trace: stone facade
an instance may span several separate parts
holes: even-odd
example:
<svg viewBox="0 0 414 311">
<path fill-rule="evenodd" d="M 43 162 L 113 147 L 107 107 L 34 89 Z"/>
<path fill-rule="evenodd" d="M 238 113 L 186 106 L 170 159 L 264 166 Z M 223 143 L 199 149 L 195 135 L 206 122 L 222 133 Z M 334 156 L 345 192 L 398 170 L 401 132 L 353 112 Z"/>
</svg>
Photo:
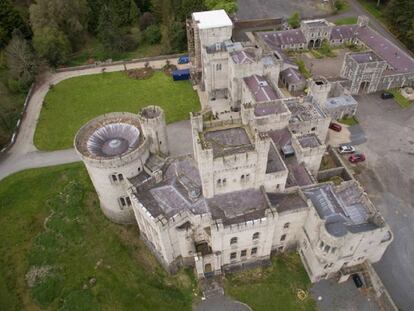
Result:
<svg viewBox="0 0 414 311">
<path fill-rule="evenodd" d="M 357 181 L 352 178 L 339 159 L 335 169 L 324 171 L 322 175 L 346 177 L 339 185 L 329 182 L 317 183 L 322 156 L 327 152 L 325 143 L 330 120 L 325 105 L 330 95 L 336 96 L 343 91 L 321 79 L 311 82 L 311 94 L 304 97 L 285 97 L 277 87 L 281 63 L 280 59 L 249 44 L 242 45 L 230 41 L 232 25 L 223 11 L 193 13 L 188 33 L 196 37 L 191 39 L 194 56 L 192 73 L 199 72 L 199 88 L 210 98 L 201 112 L 191 114 L 193 156 L 169 157 L 164 114 L 160 108 L 152 106 L 142 110 L 139 115 L 127 114 L 110 114 L 91 121 L 80 130 L 75 139 L 76 149 L 83 159 L 99 196 L 104 213 L 114 222 L 137 222 L 143 240 L 167 271 L 174 272 L 181 266 L 193 266 L 199 278 L 205 277 L 269 261 L 271 254 L 297 249 L 312 282 L 345 274 L 348 268 L 365 261 L 374 262 L 379 260 L 392 240 L 392 233 Z M 315 23 L 306 23 L 306 40 L 329 36 L 329 26 L 319 21 Z"/>
</svg>

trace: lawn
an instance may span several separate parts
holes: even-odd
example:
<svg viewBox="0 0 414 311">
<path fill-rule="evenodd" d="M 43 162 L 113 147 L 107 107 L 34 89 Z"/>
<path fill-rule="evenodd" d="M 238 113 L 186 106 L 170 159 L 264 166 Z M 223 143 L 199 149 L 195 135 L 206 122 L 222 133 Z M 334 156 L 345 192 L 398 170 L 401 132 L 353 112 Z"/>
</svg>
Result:
<svg viewBox="0 0 414 311">
<path fill-rule="evenodd" d="M 338 121 L 338 122 L 346 125 L 351 126 L 358 124 L 359 124 L 359 123 L 358 119 L 354 116 L 353 117 L 347 118 L 343 118 L 339 120 Z"/>
<path fill-rule="evenodd" d="M 93 118 L 105 113 L 120 111 L 124 111 L 136 113 L 143 107 L 152 104 L 161 106 L 165 110 L 167 123 L 171 123 L 189 118 L 189 112 L 199 110 L 200 106 L 197 94 L 193 89 L 189 81 L 180 81 L 174 82 L 171 77 L 166 76 L 163 72 L 157 72 L 148 80 L 135 80 L 130 78 L 123 72 L 114 72 L 92 75 L 82 76 L 65 80 L 54 86 L 45 99 L 35 134 L 34 143 L 40 150 L 58 150 L 72 147 L 74 136 L 80 127 Z"/>
<path fill-rule="evenodd" d="M 309 294 L 309 290 L 311 285 L 306 272 L 303 267 L 299 257 L 296 253 L 292 253 L 273 257 L 271 266 L 266 268 L 258 268 L 230 274 L 226 276 L 225 287 L 227 294 L 236 299 L 249 305 L 253 310 L 258 311 L 280 310 L 287 311 L 300 310 L 305 311 L 316 310 L 316 303 Z M 304 291 L 309 295 L 302 301 L 297 296 L 298 289 Z"/>
<path fill-rule="evenodd" d="M 349 25 L 356 24 L 357 22 L 357 17 L 346 17 L 344 18 L 343 18 L 335 20 L 335 24 L 338 25 Z"/>
<path fill-rule="evenodd" d="M 80 163 L 69 165 L 24 171 L 9 177 L 0 182 L 0 296 L 1 310 L 36 310 L 40 308 L 51 310 L 190 310 L 197 284 L 191 271 L 183 270 L 174 276 L 170 276 L 161 268 L 140 239 L 136 226 L 121 226 L 113 224 L 104 217 L 98 206 L 98 199 L 92 187 L 85 169 Z"/>
<path fill-rule="evenodd" d="M 388 91 L 394 95 L 394 100 L 403 108 L 407 108 L 411 106 L 412 104 L 412 102 L 407 99 L 406 98 L 402 96 L 401 92 L 398 90 L 390 90 Z"/>
</svg>

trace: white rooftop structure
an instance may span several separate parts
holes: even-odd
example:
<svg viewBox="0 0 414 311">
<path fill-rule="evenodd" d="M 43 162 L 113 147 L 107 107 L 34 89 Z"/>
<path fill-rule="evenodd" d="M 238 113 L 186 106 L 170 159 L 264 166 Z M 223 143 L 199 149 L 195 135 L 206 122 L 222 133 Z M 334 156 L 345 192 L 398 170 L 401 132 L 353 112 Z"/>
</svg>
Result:
<svg viewBox="0 0 414 311">
<path fill-rule="evenodd" d="M 198 22 L 198 28 L 201 29 L 217 28 L 221 27 L 232 26 L 233 24 L 231 20 L 228 16 L 225 10 L 212 10 L 214 11 L 197 12 L 193 13 L 193 19 Z"/>
</svg>

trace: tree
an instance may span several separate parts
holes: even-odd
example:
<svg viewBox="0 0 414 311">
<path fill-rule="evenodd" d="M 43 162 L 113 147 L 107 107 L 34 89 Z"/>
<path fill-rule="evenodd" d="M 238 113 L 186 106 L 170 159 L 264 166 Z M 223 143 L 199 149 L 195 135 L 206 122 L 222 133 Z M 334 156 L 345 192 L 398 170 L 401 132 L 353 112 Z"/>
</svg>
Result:
<svg viewBox="0 0 414 311">
<path fill-rule="evenodd" d="M 155 24 L 155 18 L 151 12 L 145 12 L 141 17 L 139 21 L 140 23 L 140 29 L 143 30 L 144 30 L 151 25 Z"/>
<path fill-rule="evenodd" d="M 98 38 L 103 45 L 105 50 L 113 53 L 117 53 L 123 51 L 124 47 L 122 38 L 122 34 L 118 25 L 119 25 L 116 14 L 110 10 L 107 6 L 103 6 L 100 15 L 97 30 Z"/>
<path fill-rule="evenodd" d="M 31 34 L 29 27 L 28 28 L 23 19 L 18 12 L 13 6 L 9 0 L 0 0 L 0 48 L 5 47 L 12 36 L 13 30 L 16 29 L 20 30 L 24 37 L 28 38 Z"/>
<path fill-rule="evenodd" d="M 40 57 L 42 57 L 46 59 L 50 65 L 55 67 L 65 62 L 68 56 L 71 51 L 71 46 L 69 41 L 65 34 L 61 31 L 54 27 L 47 26 L 37 30 L 34 34 L 33 41 L 34 47 Z"/>
<path fill-rule="evenodd" d="M 33 31 L 35 32 L 46 27 L 53 28 L 63 33 L 71 43 L 74 46 L 82 42 L 87 29 L 88 7 L 86 0 L 38 0 L 30 6 L 30 19 Z"/>
<path fill-rule="evenodd" d="M 144 32 L 144 40 L 150 44 L 156 44 L 160 42 L 161 40 L 161 34 L 160 27 L 157 25 L 150 25 Z"/>
<path fill-rule="evenodd" d="M 294 28 L 294 29 L 299 27 L 300 25 L 300 17 L 299 12 L 295 12 L 289 17 L 288 21 L 288 25 L 289 23 L 290 27 Z"/>
<path fill-rule="evenodd" d="M 163 52 L 166 53 L 182 52 L 185 48 L 186 44 L 186 34 L 182 23 L 175 21 L 171 23 L 169 27 L 163 25 L 161 29 L 162 37 L 162 44 Z"/>
<path fill-rule="evenodd" d="M 130 22 L 134 25 L 137 25 L 139 22 L 140 11 L 136 4 L 134 0 L 130 0 L 130 5 L 129 18 Z"/>
<path fill-rule="evenodd" d="M 391 27 L 391 29 L 409 48 L 414 49 L 413 27 L 414 19 L 413 0 L 391 0 L 387 5 L 385 11 L 384 9 L 385 16 Z"/>
<path fill-rule="evenodd" d="M 5 50 L 7 59 L 7 65 L 9 69 L 10 75 L 13 79 L 18 80 L 24 87 L 28 87 L 34 80 L 36 74 L 37 68 L 37 64 L 36 57 L 32 48 L 28 42 L 23 36 L 20 30 L 16 29 L 13 33 L 12 38 Z"/>
</svg>

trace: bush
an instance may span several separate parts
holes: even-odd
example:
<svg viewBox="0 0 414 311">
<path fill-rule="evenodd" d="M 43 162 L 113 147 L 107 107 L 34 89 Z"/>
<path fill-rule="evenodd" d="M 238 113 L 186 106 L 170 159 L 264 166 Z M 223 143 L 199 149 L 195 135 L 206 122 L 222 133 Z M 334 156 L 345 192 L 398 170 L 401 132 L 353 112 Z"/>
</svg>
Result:
<svg viewBox="0 0 414 311">
<path fill-rule="evenodd" d="M 300 17 L 299 12 L 294 12 L 291 16 L 290 18 L 289 16 L 288 22 L 289 26 L 295 29 L 299 27 L 300 25 Z"/>
<path fill-rule="evenodd" d="M 342 0 L 336 0 L 334 1 L 334 5 L 336 12 L 338 12 L 344 10 L 346 7 L 346 3 Z"/>
<path fill-rule="evenodd" d="M 150 25 L 144 32 L 144 40 L 150 44 L 156 44 L 160 42 L 161 40 L 161 32 L 159 26 L 155 25 Z"/>
<path fill-rule="evenodd" d="M 155 24 L 155 18 L 152 13 L 148 12 L 145 12 L 141 17 L 139 20 L 140 28 L 142 30 L 144 30 L 150 26 Z"/>
<path fill-rule="evenodd" d="M 130 31 L 123 36 L 123 41 L 124 41 L 123 45 L 123 49 L 126 51 L 130 51 L 136 49 L 140 42 L 141 42 L 142 38 L 141 32 L 139 28 L 134 28 L 136 27 L 132 28 L 131 27 Z"/>
<path fill-rule="evenodd" d="M 27 89 L 27 87 L 22 84 L 19 80 L 13 79 L 8 79 L 7 82 L 7 87 L 10 92 L 14 94 L 24 93 Z"/>
</svg>

